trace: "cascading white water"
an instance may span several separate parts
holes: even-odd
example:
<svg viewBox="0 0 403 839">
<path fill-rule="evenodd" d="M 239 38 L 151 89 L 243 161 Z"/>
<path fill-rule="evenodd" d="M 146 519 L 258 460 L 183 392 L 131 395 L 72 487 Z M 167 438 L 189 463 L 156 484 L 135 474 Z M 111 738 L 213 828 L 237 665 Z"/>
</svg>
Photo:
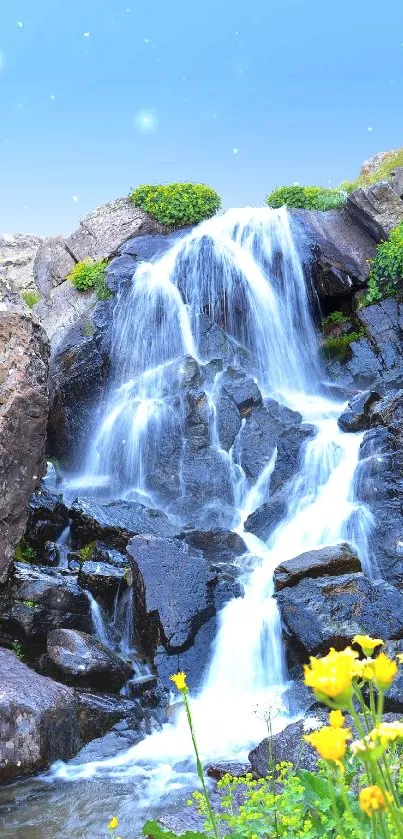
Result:
<svg viewBox="0 0 403 839">
<path fill-rule="evenodd" d="M 87 459 L 86 478 L 89 484 L 102 477 L 110 492 L 146 497 L 163 507 L 163 496 L 149 484 L 149 465 L 161 439 L 183 424 L 181 412 L 173 411 L 170 396 L 179 375 L 177 362 L 186 354 L 204 365 L 213 357 L 206 349 L 202 328 L 205 315 L 234 338 L 233 346 L 254 359 L 258 384 L 263 394 L 277 399 L 300 414 L 315 430 L 315 436 L 304 445 L 300 468 L 290 490 L 287 514 L 266 543 L 244 530 L 245 520 L 269 497 L 271 473 L 275 467 L 276 451 L 252 485 L 237 462 L 236 445 L 221 454 L 226 461 L 233 488 L 233 526 L 248 545 L 249 556 L 245 558 L 245 596 L 228 602 L 220 616 L 220 626 L 200 693 L 192 703 L 201 752 L 206 758 L 240 756 L 266 732 L 252 708 L 282 693 L 286 678 L 282 649 L 280 620 L 273 592 L 273 571 L 279 563 L 306 551 L 350 539 L 361 553 L 367 574 L 375 573 L 368 560 L 367 541 L 371 523 L 365 508 L 354 500 L 354 476 L 362 434 L 345 435 L 336 423 L 344 405 L 328 399 L 321 391 L 321 374 L 308 290 L 286 210 L 234 210 L 201 225 L 155 264 L 138 268 L 130 297 L 120 299 L 116 312 L 112 386 L 109 401 Z M 53 776 L 72 779 L 105 774 L 124 776 L 138 773 L 140 765 L 151 764 L 153 784 L 172 778 L 172 767 L 192 755 L 185 716 L 181 713 L 175 726 L 168 725 L 125 753 L 98 763 L 54 767 Z M 217 378 L 208 393 L 211 416 L 210 445 L 220 453 L 215 425 Z"/>
</svg>

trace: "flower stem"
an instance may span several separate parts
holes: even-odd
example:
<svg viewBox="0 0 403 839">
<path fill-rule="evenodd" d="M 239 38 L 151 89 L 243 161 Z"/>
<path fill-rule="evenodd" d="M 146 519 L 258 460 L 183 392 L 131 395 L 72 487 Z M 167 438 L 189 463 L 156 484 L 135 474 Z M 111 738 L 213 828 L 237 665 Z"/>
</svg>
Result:
<svg viewBox="0 0 403 839">
<path fill-rule="evenodd" d="M 200 759 L 193 723 L 189 702 L 187 696 L 187 692 L 182 691 L 189 727 L 196 759 L 197 773 L 201 782 L 209 818 L 212 830 L 216 839 L 219 839 L 219 834 L 217 824 L 211 804 L 208 792 L 203 769 Z"/>
</svg>

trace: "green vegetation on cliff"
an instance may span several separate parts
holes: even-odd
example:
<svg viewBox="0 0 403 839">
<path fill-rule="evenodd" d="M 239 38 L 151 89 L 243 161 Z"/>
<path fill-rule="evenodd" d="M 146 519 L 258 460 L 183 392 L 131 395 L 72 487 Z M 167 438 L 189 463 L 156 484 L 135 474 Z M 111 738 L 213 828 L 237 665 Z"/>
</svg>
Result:
<svg viewBox="0 0 403 839">
<path fill-rule="evenodd" d="M 84 292 L 89 291 L 94 291 L 98 300 L 107 300 L 112 296 L 105 282 L 105 275 L 107 264 L 107 260 L 95 261 L 91 259 L 87 259 L 79 263 L 72 269 L 67 278 L 77 290 Z"/>
<path fill-rule="evenodd" d="M 309 186 L 294 185 L 277 188 L 267 196 L 266 203 L 273 208 L 278 208 L 282 206 L 312 210 L 324 210 L 336 209 L 344 204 L 346 197 L 346 192 L 339 189 L 328 189 L 316 186 Z"/>
<path fill-rule="evenodd" d="M 134 205 L 147 213 L 162 225 L 170 227 L 181 227 L 197 223 L 212 216 L 220 209 L 221 203 L 220 196 L 211 188 L 203 184 L 198 184 L 187 182 L 164 185 L 143 185 L 134 190 L 130 196 Z"/>
<path fill-rule="evenodd" d="M 403 221 L 391 233 L 389 239 L 378 244 L 375 256 L 371 266 L 368 283 L 368 291 L 366 297 L 366 303 L 370 303 L 375 302 L 384 296 L 395 295 L 401 298 L 403 287 Z"/>
<path fill-rule="evenodd" d="M 359 187 L 367 187 L 380 181 L 389 179 L 394 169 L 399 167 L 403 167 L 403 147 L 384 155 L 378 166 L 372 168 L 368 171 L 361 172 L 359 176 L 354 181 L 344 181 L 339 187 L 347 192 L 351 192 Z"/>
</svg>

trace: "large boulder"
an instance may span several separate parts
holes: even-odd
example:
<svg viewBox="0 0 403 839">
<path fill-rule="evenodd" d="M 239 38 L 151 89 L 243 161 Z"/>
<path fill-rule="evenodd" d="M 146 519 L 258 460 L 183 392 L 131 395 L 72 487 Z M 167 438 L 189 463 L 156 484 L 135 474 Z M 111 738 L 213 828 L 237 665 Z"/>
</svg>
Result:
<svg viewBox="0 0 403 839">
<path fill-rule="evenodd" d="M 8 589 L 3 594 L 0 601 L 0 631 L 6 640 L 18 639 L 40 651 L 45 646 L 47 634 L 54 629 L 68 628 L 91 632 L 92 624 L 89 600 L 87 596 L 72 578 L 64 575 L 56 570 L 46 569 L 46 572 L 37 567 L 22 563 L 15 563 L 15 570 Z"/>
<path fill-rule="evenodd" d="M 326 576 L 315 579 L 310 578 L 302 579 L 297 585 L 285 588 L 277 594 L 277 600 L 281 615 L 292 644 L 299 648 L 305 658 L 309 655 L 324 654 L 333 646 L 340 649 L 350 643 L 355 634 L 363 633 L 386 640 L 403 638 L 403 595 L 399 590 L 384 582 L 372 582 L 361 573 L 330 577 Z"/>
<path fill-rule="evenodd" d="M 74 267 L 76 262 L 71 253 L 66 247 L 65 240 L 60 236 L 47 238 L 40 246 L 37 251 L 33 267 L 34 279 L 37 287 L 43 297 L 48 297 L 50 291 L 61 284 Z"/>
<path fill-rule="evenodd" d="M 120 696 L 105 694 L 101 695 L 78 689 L 75 690 L 80 735 L 82 742 L 86 743 L 104 735 L 119 723 L 123 723 L 128 729 L 141 731 L 144 725 L 144 712 L 138 700 L 130 700 Z"/>
<path fill-rule="evenodd" d="M 280 732 L 274 735 L 271 743 L 267 737 L 257 746 L 248 755 L 254 775 L 261 778 L 266 778 L 270 770 L 270 763 L 271 759 L 277 764 L 284 762 L 297 763 L 299 768 L 314 771 L 317 767 L 317 754 L 313 748 L 302 739 L 305 731 L 303 719 L 287 726 Z M 318 719 L 318 728 L 321 723 Z"/>
<path fill-rule="evenodd" d="M 352 219 L 377 242 L 388 238 L 390 233 L 403 219 L 403 203 L 390 184 L 385 181 L 381 181 L 366 188 L 358 188 L 347 197 L 347 210 Z"/>
<path fill-rule="evenodd" d="M 79 228 L 66 240 L 66 246 L 77 262 L 81 261 L 89 257 L 95 260 L 107 259 L 116 254 L 121 246 L 128 240 L 136 236 L 155 233 L 163 233 L 164 229 L 144 212 L 134 206 L 129 197 L 120 198 L 101 206 L 87 216 L 80 220 Z"/>
<path fill-rule="evenodd" d="M 95 561 L 92 559 L 82 563 L 78 576 L 78 582 L 84 589 L 90 591 L 95 598 L 107 609 L 111 607 L 115 601 L 116 595 L 126 587 L 127 583 L 130 579 L 130 566 L 126 558 L 125 564 L 120 567 L 103 562 Z"/>
<path fill-rule="evenodd" d="M 73 685 L 112 692 L 120 690 L 133 673 L 132 667 L 125 662 L 115 653 L 91 635 L 71 629 L 56 629 L 49 633 L 47 640 L 47 653 L 42 657 L 41 664 L 42 671 L 46 671 L 55 678 Z"/>
<path fill-rule="evenodd" d="M 400 199 L 403 199 L 403 167 L 397 167 L 391 172 L 389 180 L 390 184 L 395 192 L 396 192 Z"/>
<path fill-rule="evenodd" d="M 169 684 L 169 675 L 178 669 L 186 669 L 191 684 L 195 687 L 200 683 L 203 670 L 208 660 L 211 645 L 217 629 L 217 613 L 225 602 L 242 593 L 233 569 L 212 567 L 202 552 L 181 541 L 150 536 L 139 536 L 132 539 L 127 548 L 131 560 L 136 598 L 136 624 L 140 639 L 149 657 L 155 659 L 160 676 Z"/>
<path fill-rule="evenodd" d="M 277 526 L 285 516 L 287 511 L 290 498 L 291 487 L 286 483 L 281 489 L 271 495 L 268 501 L 259 507 L 252 513 L 247 518 L 244 526 L 246 531 L 250 532 L 257 536 L 263 541 L 267 541 L 274 531 Z"/>
<path fill-rule="evenodd" d="M 149 534 L 162 537 L 172 537 L 176 535 L 177 529 L 161 511 L 148 508 L 138 502 L 124 501 L 111 501 L 103 503 L 92 499 L 78 498 L 70 508 L 71 524 L 72 547 L 83 547 L 95 541 L 100 541 L 119 551 L 125 551 L 127 544 L 132 537 L 139 534 Z"/>
<path fill-rule="evenodd" d="M 296 585 L 300 580 L 308 577 L 312 578 L 337 575 L 361 571 L 361 563 L 355 551 L 348 544 L 340 544 L 306 552 L 292 559 L 283 562 L 275 569 L 274 576 L 275 587 L 277 591 L 287 587 Z"/>
<path fill-rule="evenodd" d="M 380 397 L 376 391 L 366 391 L 357 395 L 349 402 L 347 407 L 338 419 L 338 423 L 342 430 L 348 432 L 352 432 L 365 430 L 369 428 L 371 424 L 370 410 L 372 406 Z"/>
<path fill-rule="evenodd" d="M 11 304 L 0 303 L 0 471 L 2 483 L 0 502 L 0 584 L 6 580 L 14 549 L 24 532 L 27 519 L 29 498 L 46 471 L 45 449 L 48 406 L 48 344 L 42 328 L 28 315 L 24 314 Z"/>
<path fill-rule="evenodd" d="M 0 236 L 0 286 L 4 291 L 5 296 L 9 293 L 15 293 L 19 295 L 24 291 L 28 289 L 35 290 L 34 271 L 34 262 L 38 249 L 43 241 L 43 238 L 35 235 L 25 234 L 17 234 L 5 233 Z"/>
<path fill-rule="evenodd" d="M 50 679 L 37 674 L 20 661 L 11 651 L 0 649 L 1 688 L 0 693 L 0 780 L 9 780 L 20 775 L 41 770 L 57 759 L 69 760 L 80 746 L 76 703 L 73 690 Z"/>
<path fill-rule="evenodd" d="M 31 497 L 29 504 L 29 514 L 25 537 L 34 550 L 41 554 L 47 542 L 55 542 L 69 523 L 68 509 L 63 502 L 60 494 L 50 489 L 42 482 L 41 486 Z"/>
</svg>

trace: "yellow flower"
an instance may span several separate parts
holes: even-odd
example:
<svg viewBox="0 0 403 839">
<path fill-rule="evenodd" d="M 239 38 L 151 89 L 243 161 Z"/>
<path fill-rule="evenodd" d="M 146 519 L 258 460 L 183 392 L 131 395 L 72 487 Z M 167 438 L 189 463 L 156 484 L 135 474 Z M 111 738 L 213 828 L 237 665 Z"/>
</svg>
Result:
<svg viewBox="0 0 403 839">
<path fill-rule="evenodd" d="M 373 680 L 374 676 L 373 665 L 373 659 L 368 658 L 361 660 L 356 660 L 353 665 L 353 675 L 359 678 L 369 680 Z"/>
<path fill-rule="evenodd" d="M 359 634 L 354 636 L 353 641 L 356 644 L 360 646 L 365 656 L 370 656 L 376 647 L 383 645 L 384 641 L 380 639 L 374 639 L 367 635 L 361 635 Z"/>
<path fill-rule="evenodd" d="M 341 728 L 344 724 L 345 718 L 340 710 L 332 710 L 329 715 L 329 723 L 332 728 Z"/>
<path fill-rule="evenodd" d="M 378 690 L 383 692 L 389 689 L 397 672 L 397 666 L 396 662 L 390 659 L 386 654 L 381 652 L 373 662 L 374 680 Z"/>
<path fill-rule="evenodd" d="M 374 812 L 387 809 L 392 799 L 391 795 L 388 792 L 384 793 L 378 785 L 373 785 L 362 789 L 359 794 L 359 799 L 360 807 L 367 816 L 371 817 Z"/>
<path fill-rule="evenodd" d="M 118 827 L 119 823 L 117 818 L 115 815 L 110 821 L 108 825 L 108 829 L 110 830 L 114 830 Z"/>
<path fill-rule="evenodd" d="M 370 740 L 374 742 L 379 741 L 383 746 L 390 742 L 393 742 L 397 739 L 403 739 L 403 722 L 397 721 L 395 722 L 380 722 L 369 734 Z"/>
<path fill-rule="evenodd" d="M 322 700 L 326 697 L 339 701 L 348 700 L 351 694 L 352 686 L 352 680 L 355 660 L 359 654 L 347 647 L 344 651 L 338 652 L 332 648 L 326 656 L 318 659 L 319 658 L 310 657 L 310 665 L 304 665 L 304 680 L 306 685 L 313 688 L 316 696 Z"/>
<path fill-rule="evenodd" d="M 396 655 L 397 660 L 398 658 L 399 663 L 403 663 L 403 653 L 400 653 Z"/>
<path fill-rule="evenodd" d="M 171 676 L 169 680 L 173 681 L 178 691 L 183 692 L 187 692 L 188 688 L 186 684 L 186 674 L 183 672 L 179 672 Z"/>
<path fill-rule="evenodd" d="M 325 726 L 325 727 L 308 735 L 304 735 L 304 740 L 314 747 L 320 756 L 325 760 L 334 762 L 342 768 L 340 761 L 344 757 L 346 750 L 346 746 L 347 740 L 351 738 L 351 731 L 345 728 Z"/>
</svg>

